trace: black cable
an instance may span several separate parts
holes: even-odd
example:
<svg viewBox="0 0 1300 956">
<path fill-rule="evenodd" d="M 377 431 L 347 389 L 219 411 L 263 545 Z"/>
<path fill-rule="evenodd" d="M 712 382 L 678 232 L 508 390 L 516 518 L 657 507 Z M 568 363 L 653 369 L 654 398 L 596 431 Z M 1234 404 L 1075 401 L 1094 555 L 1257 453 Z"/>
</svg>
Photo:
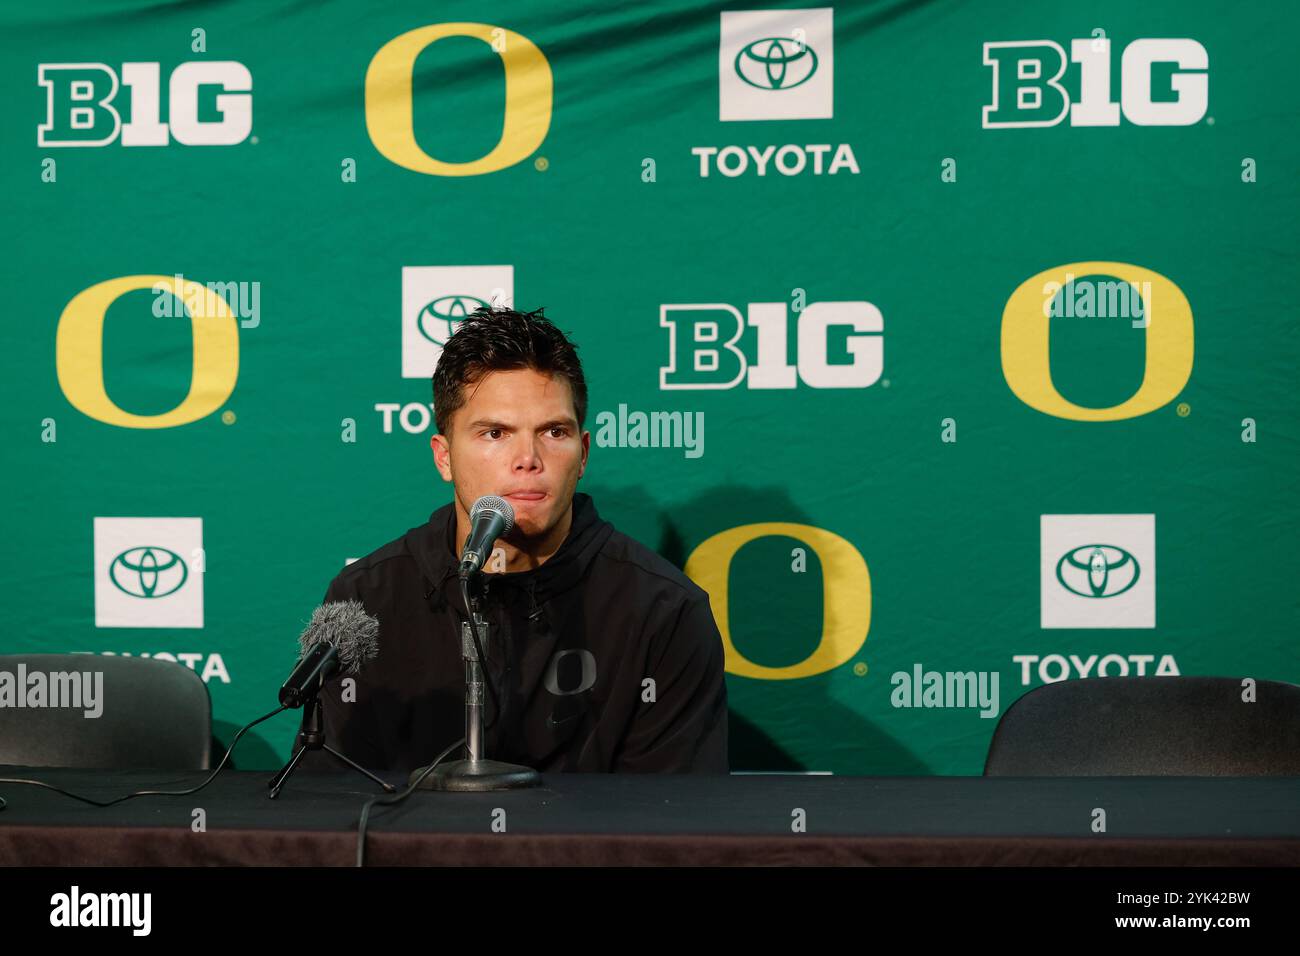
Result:
<svg viewBox="0 0 1300 956">
<path fill-rule="evenodd" d="M 465 743 L 465 738 L 461 738 L 452 744 L 436 757 L 404 791 L 394 796 L 375 796 L 370 798 L 363 807 L 359 820 L 356 867 L 364 867 L 365 839 L 371 809 L 375 806 L 394 805 L 406 799 L 453 750 Z M 493 706 L 492 720 L 484 723 L 485 729 L 494 723 L 500 711 L 500 707 L 476 624 L 475 615 L 477 600 L 471 601 L 468 577 L 460 577 L 460 583 L 463 600 L 470 617 L 469 627 Z"/>
<path fill-rule="evenodd" d="M 372 796 L 363 807 L 358 826 L 358 838 L 356 860 L 356 867 L 364 867 L 365 838 L 370 811 L 375 805 L 393 805 L 402 801 L 415 791 L 441 761 L 456 748 L 465 743 L 465 739 L 461 738 L 448 747 L 434 759 L 432 763 L 422 771 L 418 777 L 410 783 L 406 790 L 394 796 Z"/>
<path fill-rule="evenodd" d="M 225 766 L 242 735 L 254 726 L 279 714 L 289 708 L 283 705 L 242 727 L 236 734 L 222 759 L 206 780 L 194 787 L 178 791 L 147 790 L 137 791 L 109 801 L 99 801 L 73 793 L 41 781 L 23 778 L 0 778 L 0 783 L 36 786 L 97 807 L 106 808 L 136 797 L 149 795 L 168 796 L 183 796 L 197 792 L 210 784 Z M 372 798 L 363 808 L 359 829 L 357 866 L 363 866 L 365 830 L 371 806 L 394 804 L 406 798 L 451 751 L 465 742 L 463 737 L 445 749 L 408 789 L 394 797 Z M 479 635 L 471 612 L 470 630 L 480 660 L 493 707 L 492 721 L 485 722 L 485 729 L 493 723 L 501 710 Z M 468 579 L 461 578 L 461 587 L 467 609 L 471 608 Z M 7 808 L 7 802 L 0 796 L 0 812 Z"/>
<path fill-rule="evenodd" d="M 172 796 L 188 795 L 197 792 L 207 786 L 225 766 L 239 740 L 245 732 L 254 726 L 279 714 L 288 708 L 281 706 L 275 710 L 251 722 L 239 730 L 219 764 L 201 784 L 186 790 L 174 791 L 148 790 L 137 791 L 107 802 L 96 800 L 78 795 L 41 781 L 18 778 L 0 778 L 0 783 L 4 783 L 37 786 L 97 807 L 109 807 L 135 797 L 147 795 Z M 0 798 L 0 809 L 3 809 L 4 798 Z"/>
</svg>

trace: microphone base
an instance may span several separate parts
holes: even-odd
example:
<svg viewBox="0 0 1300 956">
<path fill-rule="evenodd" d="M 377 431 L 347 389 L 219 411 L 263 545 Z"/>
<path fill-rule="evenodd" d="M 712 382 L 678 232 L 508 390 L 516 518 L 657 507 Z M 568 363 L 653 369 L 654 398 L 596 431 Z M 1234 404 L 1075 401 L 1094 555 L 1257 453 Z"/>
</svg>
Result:
<svg viewBox="0 0 1300 956">
<path fill-rule="evenodd" d="M 445 791 L 476 792 L 526 788 L 541 785 L 541 775 L 535 770 L 525 766 L 485 759 L 475 760 L 459 760 L 439 765 L 421 783 L 419 789 Z M 418 768 L 409 775 L 408 784 L 413 782 L 426 768 Z"/>
</svg>

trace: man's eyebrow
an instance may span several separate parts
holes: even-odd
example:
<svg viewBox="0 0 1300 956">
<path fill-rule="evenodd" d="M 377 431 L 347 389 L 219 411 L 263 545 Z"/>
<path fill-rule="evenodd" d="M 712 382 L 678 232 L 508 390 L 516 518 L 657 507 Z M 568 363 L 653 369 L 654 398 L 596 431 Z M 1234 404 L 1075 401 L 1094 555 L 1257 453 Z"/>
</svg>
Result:
<svg viewBox="0 0 1300 956">
<path fill-rule="evenodd" d="M 515 427 L 503 421 L 488 419 L 478 419 L 469 423 L 468 427 L 472 429 L 485 428 L 494 428 L 509 429 Z M 576 430 L 577 426 L 576 419 L 570 417 L 553 419 L 538 426 L 538 430 L 545 430 L 554 427 L 561 426 Z"/>
</svg>

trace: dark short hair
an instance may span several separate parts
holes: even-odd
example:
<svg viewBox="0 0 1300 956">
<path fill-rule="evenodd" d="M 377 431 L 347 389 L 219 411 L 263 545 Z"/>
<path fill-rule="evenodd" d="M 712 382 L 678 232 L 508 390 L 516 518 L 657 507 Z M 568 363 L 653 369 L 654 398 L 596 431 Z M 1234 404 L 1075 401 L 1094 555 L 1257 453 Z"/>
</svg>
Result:
<svg viewBox="0 0 1300 956">
<path fill-rule="evenodd" d="M 579 431 L 583 429 L 587 408 L 587 391 L 583 370 L 574 345 L 561 330 L 544 317 L 542 307 L 528 312 L 482 306 L 467 316 L 446 342 L 432 377 L 435 422 L 439 433 L 447 436 L 453 414 L 466 403 L 464 387 L 478 383 L 487 373 L 530 368 L 544 374 L 551 374 L 567 379 L 573 399 Z"/>
</svg>

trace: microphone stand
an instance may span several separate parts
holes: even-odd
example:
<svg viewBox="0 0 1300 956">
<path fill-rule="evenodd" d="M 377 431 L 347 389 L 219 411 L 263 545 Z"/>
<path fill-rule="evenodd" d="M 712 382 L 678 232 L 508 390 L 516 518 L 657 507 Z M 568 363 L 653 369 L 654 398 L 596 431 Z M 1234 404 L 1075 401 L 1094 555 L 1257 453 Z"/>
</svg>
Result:
<svg viewBox="0 0 1300 956">
<path fill-rule="evenodd" d="M 342 761 L 380 785 L 388 793 L 395 793 L 395 788 L 327 744 L 323 726 L 322 705 L 317 694 L 313 694 L 303 705 L 304 716 L 297 740 L 300 746 L 291 759 L 268 783 L 270 799 L 275 799 L 304 756 L 309 751 L 323 750 Z"/>
<path fill-rule="evenodd" d="M 477 645 L 469 622 L 462 622 L 462 655 L 465 662 L 466 688 L 465 748 L 467 758 L 436 766 L 419 784 L 420 789 L 447 791 L 476 792 L 523 788 L 541 785 L 541 776 L 536 770 L 525 766 L 487 759 L 484 744 L 484 714 L 483 710 L 485 686 L 484 662 L 479 659 L 478 645 L 487 653 L 489 627 L 481 615 L 478 595 L 473 593 L 470 586 L 470 612 L 478 637 Z M 427 769 L 422 767 L 411 772 L 407 783 L 413 784 Z"/>
</svg>

